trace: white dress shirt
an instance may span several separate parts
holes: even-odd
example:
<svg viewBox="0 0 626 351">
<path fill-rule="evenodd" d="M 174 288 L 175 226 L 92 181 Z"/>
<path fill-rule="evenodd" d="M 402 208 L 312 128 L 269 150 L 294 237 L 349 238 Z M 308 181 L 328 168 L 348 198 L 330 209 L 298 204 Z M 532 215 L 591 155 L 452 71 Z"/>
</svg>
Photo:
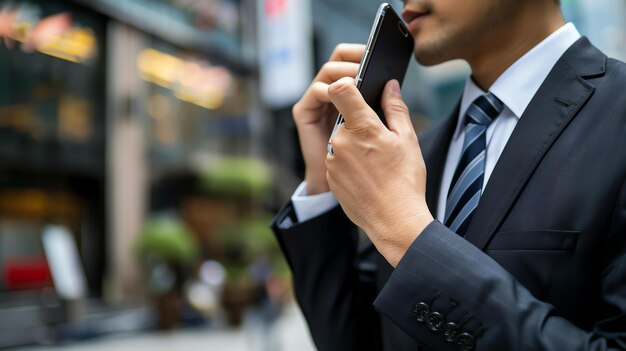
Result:
<svg viewBox="0 0 626 351">
<path fill-rule="evenodd" d="M 497 78 L 489 90 L 504 103 L 505 107 L 500 116 L 491 123 L 486 132 L 486 155 L 483 191 L 501 154 L 518 121 L 541 85 L 557 61 L 570 46 L 580 38 L 580 34 L 572 23 L 567 23 L 542 41 L 519 59 Z M 439 221 L 444 222 L 446 200 L 451 181 L 459 160 L 464 138 L 464 116 L 469 106 L 476 98 L 485 93 L 468 77 L 465 86 L 461 102 L 456 128 L 449 148 L 442 178 L 436 217 Z M 303 222 L 324 213 L 337 205 L 337 200 L 330 192 L 307 196 L 306 182 L 302 182 L 291 198 L 298 221 Z"/>
</svg>

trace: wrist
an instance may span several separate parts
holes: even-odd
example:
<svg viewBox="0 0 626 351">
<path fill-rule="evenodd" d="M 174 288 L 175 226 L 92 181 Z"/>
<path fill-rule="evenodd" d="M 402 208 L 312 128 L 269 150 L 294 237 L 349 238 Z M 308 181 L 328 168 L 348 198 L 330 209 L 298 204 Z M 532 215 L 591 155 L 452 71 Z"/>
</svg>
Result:
<svg viewBox="0 0 626 351">
<path fill-rule="evenodd" d="M 314 195 L 330 191 L 328 183 L 325 178 L 321 179 L 313 176 L 305 175 L 305 180 L 307 184 L 306 191 L 307 195 Z"/>
<path fill-rule="evenodd" d="M 387 261 L 395 268 L 413 242 L 434 219 L 428 208 L 424 209 L 418 209 L 396 221 L 394 225 L 389 225 L 385 230 L 388 232 L 382 236 L 388 238 L 387 242 L 384 247 L 379 249 Z"/>
</svg>

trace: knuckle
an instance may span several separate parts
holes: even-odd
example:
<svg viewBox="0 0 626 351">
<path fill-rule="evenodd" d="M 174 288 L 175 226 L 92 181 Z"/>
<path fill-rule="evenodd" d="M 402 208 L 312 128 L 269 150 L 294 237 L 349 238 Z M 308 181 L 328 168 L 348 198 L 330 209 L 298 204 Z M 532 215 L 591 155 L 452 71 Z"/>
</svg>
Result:
<svg viewBox="0 0 626 351">
<path fill-rule="evenodd" d="M 412 145 L 413 143 L 417 144 L 417 139 L 414 133 L 410 130 L 404 130 L 400 135 L 402 139 L 407 141 L 411 143 Z"/>
<path fill-rule="evenodd" d="M 367 138 L 373 136 L 374 134 L 375 127 L 373 123 L 368 119 L 362 119 L 362 120 L 352 125 L 350 129 L 352 133 L 358 136 L 363 138 Z"/>
<path fill-rule="evenodd" d="M 407 128 L 406 133 L 406 137 L 417 145 L 418 149 L 419 147 L 419 141 L 416 133 L 414 129 L 412 128 Z"/>
<path fill-rule="evenodd" d="M 346 49 L 346 45 L 345 43 L 341 43 L 337 45 L 336 45 L 331 54 L 331 60 L 336 58 L 341 55 L 341 53 L 345 51 Z"/>
<path fill-rule="evenodd" d="M 302 113 L 303 110 L 302 103 L 301 101 L 297 101 L 293 106 L 291 110 L 292 114 L 292 118 L 293 116 L 294 118 Z"/>
<path fill-rule="evenodd" d="M 394 151 L 400 151 L 403 147 L 403 143 L 401 139 L 397 138 L 391 138 L 390 142 L 391 146 Z"/>
<path fill-rule="evenodd" d="M 376 153 L 377 149 L 376 147 L 375 147 L 371 144 L 367 144 L 362 146 L 362 151 L 365 156 L 370 156 Z"/>
<path fill-rule="evenodd" d="M 342 137 L 340 133 L 336 133 L 332 140 L 333 150 L 336 155 L 337 151 L 342 149 L 345 145 L 344 140 L 346 139 Z M 328 162 L 328 157 L 331 155 L 328 155 L 327 158 L 327 164 Z"/>
<path fill-rule="evenodd" d="M 341 79 L 329 85 L 329 89 L 328 90 L 329 94 L 336 95 L 334 96 L 339 96 L 350 92 L 350 90 L 355 86 L 347 79 Z"/>
<path fill-rule="evenodd" d="M 409 112 L 407 105 L 401 100 L 398 99 L 390 102 L 388 108 L 391 111 L 397 113 L 408 114 Z"/>
<path fill-rule="evenodd" d="M 295 115 L 299 112 L 301 108 L 300 101 L 297 101 L 292 107 L 291 111 L 293 115 Z"/>
<path fill-rule="evenodd" d="M 349 46 L 348 44 L 344 43 L 339 43 L 335 48 L 335 52 L 340 53 L 348 50 Z"/>
<path fill-rule="evenodd" d="M 371 116 L 374 118 L 363 118 L 363 120 L 362 127 L 366 129 L 370 132 L 373 132 L 377 130 L 375 121 L 376 122 L 375 118 L 378 118 L 378 116 Z M 364 108 L 364 111 L 361 112 L 364 114 L 368 113 L 367 112 Z"/>
<path fill-rule="evenodd" d="M 332 95 L 339 95 L 343 93 L 345 91 L 346 87 L 341 81 L 336 81 L 329 85 L 328 89 L 328 93 Z"/>
<path fill-rule="evenodd" d="M 334 65 L 333 61 L 328 61 L 324 63 L 320 69 L 320 72 L 326 72 L 332 69 Z"/>
</svg>

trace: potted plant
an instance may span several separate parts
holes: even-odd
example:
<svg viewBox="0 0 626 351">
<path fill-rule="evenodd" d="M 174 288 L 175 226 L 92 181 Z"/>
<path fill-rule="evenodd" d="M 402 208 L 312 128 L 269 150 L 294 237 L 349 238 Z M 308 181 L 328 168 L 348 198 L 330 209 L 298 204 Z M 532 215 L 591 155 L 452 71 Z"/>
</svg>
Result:
<svg viewBox="0 0 626 351">
<path fill-rule="evenodd" d="M 146 276 L 146 280 L 149 293 L 153 296 L 159 320 L 159 329 L 171 329 L 175 327 L 179 319 L 179 308 L 181 297 L 181 290 L 191 268 L 199 254 L 197 242 L 194 237 L 178 218 L 164 216 L 151 219 L 145 224 L 136 246 L 136 251 Z"/>
</svg>

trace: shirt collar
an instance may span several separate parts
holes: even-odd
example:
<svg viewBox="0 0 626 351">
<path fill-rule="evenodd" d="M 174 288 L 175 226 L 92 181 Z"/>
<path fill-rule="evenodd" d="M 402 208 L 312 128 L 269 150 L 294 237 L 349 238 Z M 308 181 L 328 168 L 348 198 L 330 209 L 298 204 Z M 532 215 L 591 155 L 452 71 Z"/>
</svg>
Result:
<svg viewBox="0 0 626 351">
<path fill-rule="evenodd" d="M 497 78 L 489 90 L 502 101 L 505 105 L 517 118 L 521 117 L 531 100 L 558 60 L 571 45 L 581 37 L 573 23 L 567 23 L 554 32 L 534 47 L 515 62 Z M 473 82 L 472 78 L 468 77 L 461 102 L 459 120 L 457 124 L 457 133 L 460 129 L 466 110 L 477 97 L 486 93 Z"/>
</svg>

